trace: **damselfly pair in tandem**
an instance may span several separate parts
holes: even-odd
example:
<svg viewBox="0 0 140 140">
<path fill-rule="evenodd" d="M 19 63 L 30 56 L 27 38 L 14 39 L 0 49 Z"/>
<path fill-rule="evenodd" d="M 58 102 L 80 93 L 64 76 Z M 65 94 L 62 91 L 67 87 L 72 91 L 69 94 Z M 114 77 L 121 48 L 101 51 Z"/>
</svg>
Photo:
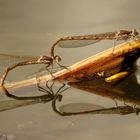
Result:
<svg viewBox="0 0 140 140">
<path fill-rule="evenodd" d="M 113 40 L 115 41 L 122 40 L 126 41 L 130 39 L 138 39 L 138 35 L 139 35 L 138 31 L 135 29 L 133 30 L 122 30 L 114 32 L 109 32 L 97 34 L 87 35 L 75 36 L 71 36 L 58 39 L 51 47 L 50 50 L 50 55 L 35 57 L 17 56 L 4 54 L 0 54 L 0 57 L 5 57 L 5 59 L 11 57 L 11 58 L 13 57 L 18 59 L 22 59 L 24 60 L 20 62 L 12 65 L 5 70 L 1 78 L 1 86 L 3 86 L 6 78 L 9 72 L 10 71 L 19 66 L 22 66 L 36 64 L 43 64 L 46 66 L 38 71 L 40 72 L 45 69 L 46 70 L 53 76 L 53 75 L 52 71 L 54 63 L 63 68 L 67 69 L 68 68 L 64 66 L 59 63 L 61 61 L 61 57 L 57 55 L 55 55 L 54 51 L 56 46 L 59 46 L 63 48 L 67 48 L 80 47 L 92 44 L 98 42 L 102 40 Z"/>
</svg>

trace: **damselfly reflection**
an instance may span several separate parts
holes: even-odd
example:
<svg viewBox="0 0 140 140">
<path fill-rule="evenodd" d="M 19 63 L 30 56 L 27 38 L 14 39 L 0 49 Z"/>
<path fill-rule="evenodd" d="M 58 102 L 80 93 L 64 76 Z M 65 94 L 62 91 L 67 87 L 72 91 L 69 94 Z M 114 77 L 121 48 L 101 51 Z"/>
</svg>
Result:
<svg viewBox="0 0 140 140">
<path fill-rule="evenodd" d="M 57 101 L 62 102 L 64 99 L 64 94 L 62 97 L 62 93 L 64 93 L 67 88 L 64 82 L 60 83 L 63 84 L 57 87 L 57 89 L 55 88 L 57 83 L 57 82 L 53 80 L 51 81 L 47 81 L 45 86 L 41 87 L 40 82 L 37 83 L 39 91 L 40 91 L 46 94 L 45 95 L 40 97 L 18 97 L 14 95 L 11 95 L 6 89 L 5 91 L 6 95 L 17 100 L 26 100 L 30 101 L 31 100 L 35 101 L 34 103 L 42 102 L 43 103 L 52 102 L 52 107 L 54 111 L 60 115 L 64 116 L 71 115 L 85 114 L 89 113 L 98 114 L 121 114 L 126 115 L 124 114 L 134 113 L 138 114 L 139 110 L 139 108 L 138 107 L 128 106 L 129 105 L 110 107 L 102 107 L 98 109 L 96 109 L 93 105 L 93 109 L 90 105 L 91 108 L 87 108 L 87 110 L 77 110 L 77 112 L 66 110 L 66 106 L 68 106 L 73 109 L 74 106 L 76 109 L 77 104 L 73 103 L 75 104 L 64 105 L 58 109 L 58 106 Z M 95 94 L 106 96 L 111 98 L 111 103 L 112 101 L 112 99 L 115 99 L 120 100 L 119 99 L 124 102 L 126 98 L 126 101 L 132 101 L 133 105 L 134 104 L 140 105 L 137 103 L 140 103 L 139 92 L 140 87 L 137 81 L 135 74 L 133 72 L 133 75 L 131 75 L 124 80 L 120 82 L 105 82 L 104 79 L 97 78 L 91 81 L 86 81 L 75 83 L 69 83 L 69 85 L 75 88 L 78 88 L 87 91 L 92 92 Z"/>
<path fill-rule="evenodd" d="M 58 108 L 56 104 L 57 101 L 61 102 L 62 100 L 62 93 L 66 91 L 70 87 L 66 87 L 65 88 L 66 84 L 62 83 L 58 90 L 54 91 L 53 87 L 54 85 L 54 81 L 52 86 L 52 84 L 49 86 L 48 82 L 47 85 L 47 89 L 40 87 L 40 91 L 41 91 L 46 94 L 39 96 L 32 96 L 24 97 L 16 96 L 10 93 L 9 92 L 4 86 L 2 88 L 5 94 L 9 97 L 16 100 L 2 101 L 0 103 L 0 112 L 13 109 L 19 107 L 24 106 L 31 105 L 39 103 L 47 103 L 51 101 L 52 103 L 52 109 L 58 114 L 62 116 L 80 115 L 87 114 L 116 114 L 125 115 L 129 114 L 134 113 L 137 115 L 139 114 L 140 110 L 138 107 L 128 106 L 128 105 L 112 107 L 106 107 L 100 106 L 96 104 L 81 103 L 77 103 L 65 104 L 59 107 L 59 109 L 56 108 Z M 75 108 L 79 109 L 76 112 L 75 110 L 74 112 Z M 70 108 L 74 110 L 70 111 L 69 110 Z M 78 111 L 79 110 L 81 111 Z"/>
<path fill-rule="evenodd" d="M 58 108 L 56 104 L 56 103 L 58 100 L 57 98 L 59 97 L 58 94 L 52 102 L 52 106 L 54 111 L 60 115 L 65 116 L 84 114 L 115 114 L 126 115 L 132 113 L 136 113 L 134 114 L 138 115 L 140 111 L 139 105 L 140 107 L 140 102 L 139 95 L 136 90 L 135 91 L 133 90 L 129 91 L 127 86 L 125 85 L 129 86 L 129 80 L 132 81 L 131 83 L 133 87 L 134 88 L 138 89 L 138 93 L 139 93 L 139 89 L 140 87 L 136 80 L 134 84 L 134 78 L 133 76 L 128 78 L 128 81 L 123 81 L 119 83 L 114 83 L 112 86 L 112 83 L 107 83 L 104 81 L 100 79 L 100 80 L 87 81 L 85 82 L 71 83 L 69 84 L 73 87 L 76 87 L 83 90 L 90 92 L 93 92 L 93 94 L 97 94 L 101 96 L 103 96 L 103 98 L 108 97 L 112 100 L 115 101 L 115 107 L 101 107 L 97 108 L 98 105 L 97 104 L 95 109 L 95 107 L 91 107 L 91 104 L 88 108 L 87 106 L 83 108 L 83 105 L 81 104 L 74 103 L 61 105 L 59 109 L 56 108 Z M 117 102 L 118 100 L 122 102 L 124 104 L 120 106 Z M 75 111 L 76 108 L 78 108 L 79 109 Z M 132 80 L 133 78 L 133 82 Z"/>
<path fill-rule="evenodd" d="M 6 96 L 8 97 L 16 100 L 15 102 L 13 101 L 4 101 L 0 102 L 0 112 L 3 111 L 15 108 L 20 106 L 24 106 L 29 105 L 40 103 L 45 103 L 55 100 L 56 98 L 60 101 L 61 101 L 62 97 L 61 93 L 67 90 L 68 88 L 69 90 L 69 86 L 65 86 L 67 85 L 64 83 L 59 83 L 59 87 L 57 87 L 57 89 L 53 89 L 56 88 L 55 85 L 54 86 L 55 82 L 56 81 L 52 81 L 51 83 L 46 82 L 46 87 L 41 87 L 39 84 L 41 83 L 38 83 L 38 90 L 44 93 L 44 95 L 32 96 L 17 96 L 13 94 L 12 94 L 8 91 L 4 85 L 1 87 Z M 22 102 L 17 102 L 17 100 L 20 101 Z"/>
<path fill-rule="evenodd" d="M 122 106 L 120 106 L 105 108 L 103 107 L 99 109 L 93 109 L 92 111 L 92 107 L 90 110 L 78 112 L 67 112 L 69 111 L 65 110 L 64 106 L 65 107 L 68 105 L 65 105 L 63 106 L 60 108 L 61 110 L 61 113 L 60 111 L 56 111 L 59 112 L 57 113 L 63 116 L 79 115 L 79 114 L 83 115 L 81 114 L 114 114 L 127 115 L 132 113 L 136 113 L 134 114 L 138 115 L 140 111 L 140 108 L 126 105 Z M 63 109 L 61 109 L 61 108 L 63 107 Z M 70 104 L 69 105 L 70 107 Z"/>
</svg>

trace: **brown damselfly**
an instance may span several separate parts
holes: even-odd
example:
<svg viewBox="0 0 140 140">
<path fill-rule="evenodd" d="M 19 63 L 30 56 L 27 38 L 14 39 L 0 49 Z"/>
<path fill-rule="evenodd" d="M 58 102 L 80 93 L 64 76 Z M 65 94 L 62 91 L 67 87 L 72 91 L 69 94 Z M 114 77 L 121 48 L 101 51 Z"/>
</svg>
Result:
<svg viewBox="0 0 140 140">
<path fill-rule="evenodd" d="M 135 29 L 131 30 L 121 30 L 113 32 L 109 32 L 96 34 L 87 35 L 73 36 L 64 37 L 59 39 L 52 45 L 51 50 L 51 54 L 52 58 L 54 55 L 55 57 L 54 50 L 56 46 L 64 48 L 74 48 L 86 46 L 103 40 L 115 40 L 113 41 L 125 40 L 125 41 L 129 39 L 137 39 L 139 34 L 139 32 Z"/>
<path fill-rule="evenodd" d="M 6 68 L 6 69 L 3 74 L 1 78 L 1 85 L 4 85 L 4 82 L 9 72 L 10 71 L 16 68 L 16 67 L 28 65 L 39 64 L 43 64 L 46 66 L 44 67 L 40 69 L 39 69 L 38 73 L 39 72 L 45 69 L 47 71 L 51 74 L 52 71 L 51 68 L 53 66 L 54 60 L 58 62 L 60 61 L 59 56 L 57 56 L 54 58 L 53 58 L 50 56 L 41 56 L 37 57 L 33 56 L 34 57 L 30 56 L 20 56 L 16 55 L 4 54 L 0 54 L 0 60 L 2 60 L 4 64 L 11 63 L 11 61 L 15 62 L 17 63 L 12 63 L 14 64 L 10 66 Z M 50 71 L 49 69 L 50 67 Z"/>
<path fill-rule="evenodd" d="M 98 34 L 89 35 L 75 36 L 66 37 L 58 39 L 52 46 L 50 51 L 50 55 L 46 55 L 38 57 L 34 57 L 32 58 L 28 57 L 27 56 L 28 60 L 22 61 L 14 64 L 8 67 L 5 71 L 1 78 L 1 85 L 4 85 L 4 82 L 9 72 L 10 71 L 15 68 L 19 66 L 29 65 L 36 64 L 46 64 L 45 69 L 50 72 L 51 75 L 53 73 L 47 69 L 51 67 L 53 68 L 53 64 L 56 63 L 61 67 L 66 69 L 68 68 L 59 64 L 59 61 L 61 61 L 61 57 L 57 55 L 54 54 L 54 50 L 57 45 L 61 47 L 67 48 L 70 47 L 80 47 L 88 45 L 102 40 L 127 40 L 131 38 L 135 39 L 138 35 L 138 31 L 136 29 L 132 30 L 122 30 L 115 32 L 110 32 Z M 26 57 L 19 56 L 16 58 L 24 58 Z M 42 69 L 38 70 L 41 71 Z"/>
</svg>

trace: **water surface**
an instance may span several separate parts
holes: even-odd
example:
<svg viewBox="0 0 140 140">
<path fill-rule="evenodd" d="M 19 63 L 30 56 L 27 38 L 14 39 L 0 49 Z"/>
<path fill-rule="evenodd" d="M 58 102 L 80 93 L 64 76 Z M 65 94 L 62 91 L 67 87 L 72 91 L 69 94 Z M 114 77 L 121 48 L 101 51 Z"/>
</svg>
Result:
<svg viewBox="0 0 140 140">
<path fill-rule="evenodd" d="M 59 37 L 70 35 L 77 35 L 99 33 L 111 31 L 115 31 L 121 29 L 132 29 L 134 28 L 139 29 L 140 18 L 138 8 L 139 10 L 140 1 L 119 0 L 115 1 L 115 0 L 104 1 L 100 0 L 85 0 L 87 1 L 73 0 L 69 1 L 63 0 L 59 1 L 49 0 L 44 1 L 30 0 L 27 1 L 21 0 L 6 1 L 0 0 L 0 52 L 2 53 L 38 56 L 42 54 L 48 54 L 51 44 Z M 9 140 L 60 140 L 74 140 L 78 139 L 85 140 L 98 140 L 109 139 L 114 140 L 122 139 L 133 140 L 131 139 L 140 140 L 140 135 L 139 131 L 140 127 L 139 120 L 140 122 L 140 117 L 135 114 L 124 115 L 116 114 L 93 114 L 63 117 L 58 115 L 52 109 L 51 102 L 47 103 L 36 103 L 26 106 L 14 108 L 6 111 L 0 112 L 0 135 L 2 135 L 0 139 L 5 140 L 7 136 Z M 69 65 L 101 51 L 114 45 L 114 42 L 104 41 L 93 46 L 89 46 L 81 48 L 67 49 L 57 48 L 57 54 L 63 57 L 63 65 Z M 88 103 L 106 107 L 111 106 L 115 106 L 114 100 L 95 94 L 92 94 L 86 91 L 80 90 L 76 88 L 70 88 L 69 90 L 65 91 L 63 99 L 62 98 L 63 104 L 67 103 Z M 28 67 L 23 69 L 19 68 L 12 72 L 7 80 L 7 81 L 20 80 L 27 78 L 28 75 L 37 72 L 38 66 Z M 22 96 L 29 95 L 36 95 L 41 94 L 36 87 L 28 89 L 22 89 L 11 93 Z M 0 96 L 0 100 L 13 100 L 1 94 Z M 139 71 L 137 74 L 137 79 L 139 82 Z M 2 73 L 4 68 L 0 69 Z"/>
</svg>

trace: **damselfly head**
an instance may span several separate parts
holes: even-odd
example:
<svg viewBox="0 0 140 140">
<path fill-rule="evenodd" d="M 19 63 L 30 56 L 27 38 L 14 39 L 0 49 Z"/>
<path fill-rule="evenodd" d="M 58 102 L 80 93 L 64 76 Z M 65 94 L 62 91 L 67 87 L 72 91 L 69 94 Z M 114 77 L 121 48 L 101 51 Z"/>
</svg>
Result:
<svg viewBox="0 0 140 140">
<path fill-rule="evenodd" d="M 54 57 L 54 58 L 56 62 L 60 62 L 61 61 L 61 57 L 57 55 L 55 56 Z"/>
<path fill-rule="evenodd" d="M 137 29 L 133 29 L 132 34 L 134 37 L 139 35 L 139 31 Z"/>
<path fill-rule="evenodd" d="M 116 33 L 115 39 L 120 40 L 124 40 L 137 38 L 139 34 L 139 31 L 135 29 L 131 30 L 120 30 L 120 31 Z"/>
<path fill-rule="evenodd" d="M 140 109 L 138 108 L 134 108 L 136 115 L 139 115 Z"/>
</svg>

